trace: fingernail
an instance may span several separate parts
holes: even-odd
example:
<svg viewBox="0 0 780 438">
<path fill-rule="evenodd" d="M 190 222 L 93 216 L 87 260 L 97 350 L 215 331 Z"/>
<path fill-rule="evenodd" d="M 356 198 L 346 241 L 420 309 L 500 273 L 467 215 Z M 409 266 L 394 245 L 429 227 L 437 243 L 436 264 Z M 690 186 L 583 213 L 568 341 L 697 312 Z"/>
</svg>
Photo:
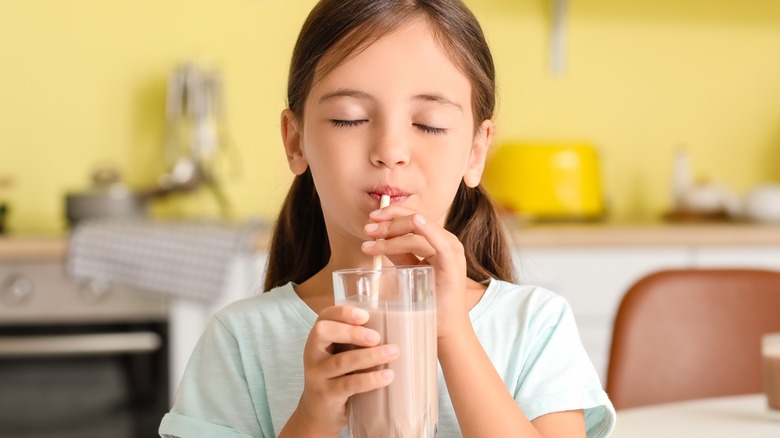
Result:
<svg viewBox="0 0 780 438">
<path fill-rule="evenodd" d="M 380 215 L 382 211 L 381 209 L 380 209 L 372 211 L 369 215 L 370 217 L 374 217 Z"/>
<path fill-rule="evenodd" d="M 373 232 L 379 229 L 379 224 L 375 223 L 370 223 L 365 226 L 364 229 L 367 232 Z"/>
<path fill-rule="evenodd" d="M 369 343 L 373 344 L 379 342 L 380 338 L 379 334 L 375 331 L 371 330 L 366 330 L 364 333 L 364 340 Z"/>
<path fill-rule="evenodd" d="M 392 370 L 388 369 L 383 369 L 385 370 L 380 371 L 380 377 L 384 380 L 390 380 L 394 377 L 394 373 Z"/>
<path fill-rule="evenodd" d="M 376 242 L 374 241 L 366 241 L 362 243 L 362 247 L 365 248 L 371 248 L 375 246 Z"/>
<path fill-rule="evenodd" d="M 399 351 L 399 347 L 396 345 L 392 344 L 388 344 L 383 346 L 382 351 L 384 355 L 390 357 L 395 356 Z"/>
<path fill-rule="evenodd" d="M 424 217 L 423 216 L 419 214 L 415 214 L 413 218 L 413 221 L 418 224 L 422 225 L 426 224 L 426 221 Z"/>
</svg>

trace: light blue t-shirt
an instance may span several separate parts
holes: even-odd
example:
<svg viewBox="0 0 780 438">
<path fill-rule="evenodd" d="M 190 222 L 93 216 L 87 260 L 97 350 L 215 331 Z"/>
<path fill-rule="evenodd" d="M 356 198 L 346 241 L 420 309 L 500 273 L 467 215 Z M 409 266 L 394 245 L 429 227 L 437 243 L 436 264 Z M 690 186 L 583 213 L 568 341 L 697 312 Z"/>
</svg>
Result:
<svg viewBox="0 0 780 438">
<path fill-rule="evenodd" d="M 162 437 L 209 438 L 234 437 L 276 437 L 298 404 L 304 383 L 303 348 L 317 315 L 297 296 L 291 283 L 260 295 L 234 302 L 215 314 L 193 352 L 178 390 L 174 406 L 163 419 L 159 431 Z M 569 410 L 584 409 L 588 437 L 604 437 L 609 435 L 615 424 L 615 412 L 581 343 L 572 313 L 566 300 L 545 289 L 492 280 L 481 300 L 470 310 L 470 318 L 480 342 L 511 393 L 529 420 L 550 413 Z M 439 373 L 439 427 L 437 437 L 462 437 L 440 368 Z M 346 437 L 346 430 L 339 437 Z"/>
</svg>

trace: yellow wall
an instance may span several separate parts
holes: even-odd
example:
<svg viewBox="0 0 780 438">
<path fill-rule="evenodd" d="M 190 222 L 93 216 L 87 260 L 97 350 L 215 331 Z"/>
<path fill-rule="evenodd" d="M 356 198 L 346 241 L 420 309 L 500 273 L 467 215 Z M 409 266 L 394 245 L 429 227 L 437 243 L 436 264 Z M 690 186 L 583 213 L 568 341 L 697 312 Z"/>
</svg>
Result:
<svg viewBox="0 0 780 438">
<path fill-rule="evenodd" d="M 118 164 L 130 184 L 138 188 L 153 183 L 161 160 L 165 80 L 169 72 L 180 60 L 208 59 L 222 70 L 226 88 L 228 128 L 242 164 L 240 175 L 230 177 L 225 184 L 237 218 L 274 216 L 290 181 L 279 139 L 279 111 L 284 107 L 286 72 L 293 41 L 313 0 L 191 0 L 187 1 L 5 0 L 0 3 L 0 177 L 12 176 L 14 186 L 0 189 L 0 198 L 12 203 L 11 228 L 21 232 L 56 231 L 64 228 L 63 196 L 66 191 L 85 189 L 89 172 L 102 162 Z M 759 182 L 780 180 L 780 2 L 773 0 L 731 1 L 679 0 L 571 0 L 567 25 L 568 41 L 566 73 L 558 77 L 549 72 L 549 0 L 470 0 L 470 4 L 482 22 L 496 58 L 500 94 L 497 140 L 589 140 L 596 144 L 603 159 L 603 175 L 614 219 L 654 218 L 667 207 L 672 150 L 681 143 L 689 148 L 695 171 L 743 192 Z M 214 215 L 217 209 L 208 196 L 194 196 L 155 210 L 162 215 Z"/>
</svg>

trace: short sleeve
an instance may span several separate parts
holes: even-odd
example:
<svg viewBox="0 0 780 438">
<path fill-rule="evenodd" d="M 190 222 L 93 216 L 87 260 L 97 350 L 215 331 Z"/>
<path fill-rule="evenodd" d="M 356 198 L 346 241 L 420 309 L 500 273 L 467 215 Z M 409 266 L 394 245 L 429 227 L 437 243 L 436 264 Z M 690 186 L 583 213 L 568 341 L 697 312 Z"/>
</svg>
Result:
<svg viewBox="0 0 780 438">
<path fill-rule="evenodd" d="M 530 344 L 518 385 L 519 391 L 514 397 L 530 421 L 545 414 L 570 410 L 584 409 L 587 433 L 588 438 L 607 437 L 614 427 L 615 419 L 615 411 L 602 387 L 597 374 L 582 345 L 571 309 L 566 300 L 559 296 L 551 296 L 540 306 L 530 321 L 527 340 Z"/>
<path fill-rule="evenodd" d="M 262 432 L 257 416 L 242 362 L 240 349 L 234 336 L 218 318 L 213 317 L 194 349 L 177 392 L 175 403 L 170 412 L 162 420 L 159 431 L 161 437 L 178 437 L 185 438 L 258 437 L 271 436 Z"/>
</svg>

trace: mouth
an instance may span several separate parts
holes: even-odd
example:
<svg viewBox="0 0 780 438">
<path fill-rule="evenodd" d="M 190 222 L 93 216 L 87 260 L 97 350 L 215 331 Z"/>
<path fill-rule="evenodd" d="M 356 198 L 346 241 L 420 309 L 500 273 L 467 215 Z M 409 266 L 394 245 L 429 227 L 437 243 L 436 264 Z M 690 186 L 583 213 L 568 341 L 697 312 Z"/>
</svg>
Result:
<svg viewBox="0 0 780 438">
<path fill-rule="evenodd" d="M 386 195 L 390 197 L 390 203 L 391 205 L 402 202 L 407 199 L 411 194 L 399 188 L 390 186 L 379 186 L 381 187 L 376 187 L 369 191 L 368 190 L 368 194 L 378 205 L 381 199 L 381 196 Z"/>
</svg>

